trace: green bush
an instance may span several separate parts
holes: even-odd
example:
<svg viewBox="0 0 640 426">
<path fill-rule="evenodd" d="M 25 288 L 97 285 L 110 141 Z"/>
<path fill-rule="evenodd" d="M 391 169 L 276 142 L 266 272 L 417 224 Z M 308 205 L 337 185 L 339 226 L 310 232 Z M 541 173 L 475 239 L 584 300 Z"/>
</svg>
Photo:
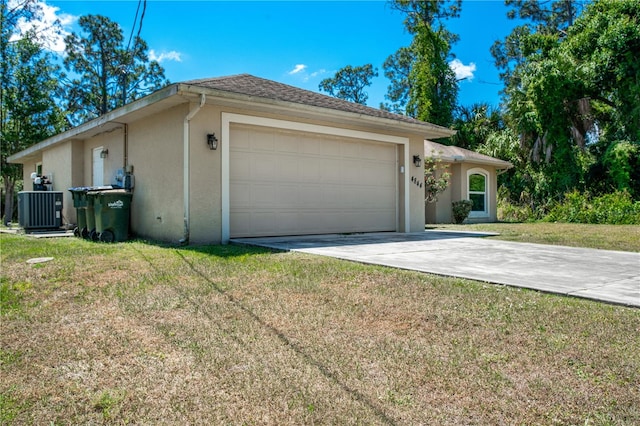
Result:
<svg viewBox="0 0 640 426">
<path fill-rule="evenodd" d="M 461 201 L 452 202 L 452 211 L 454 223 L 459 224 L 463 223 L 470 213 L 473 205 L 473 202 L 470 200 L 459 200 Z"/>
<path fill-rule="evenodd" d="M 565 194 L 564 201 L 554 206 L 546 217 L 544 221 L 555 222 L 581 223 L 598 224 L 640 224 L 640 201 L 634 201 L 629 193 L 625 191 L 619 191 L 593 198 L 587 193 L 580 193 L 576 191 Z"/>
</svg>

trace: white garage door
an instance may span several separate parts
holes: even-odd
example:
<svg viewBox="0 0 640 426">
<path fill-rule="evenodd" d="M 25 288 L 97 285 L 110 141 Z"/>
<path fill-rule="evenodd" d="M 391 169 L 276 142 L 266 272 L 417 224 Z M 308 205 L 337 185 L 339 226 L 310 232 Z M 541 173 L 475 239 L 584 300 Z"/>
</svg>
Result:
<svg viewBox="0 0 640 426">
<path fill-rule="evenodd" d="M 230 130 L 230 165 L 229 169 L 230 237 L 239 237 L 387 231 L 396 231 L 396 187 L 396 145 L 370 141 L 240 124 L 232 124 Z"/>
</svg>

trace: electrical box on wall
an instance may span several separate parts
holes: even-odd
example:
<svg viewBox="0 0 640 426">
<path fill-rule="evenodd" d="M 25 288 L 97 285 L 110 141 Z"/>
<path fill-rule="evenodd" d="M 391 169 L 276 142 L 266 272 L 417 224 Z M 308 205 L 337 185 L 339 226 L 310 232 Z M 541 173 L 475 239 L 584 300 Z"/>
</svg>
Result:
<svg viewBox="0 0 640 426">
<path fill-rule="evenodd" d="M 125 168 L 117 170 L 115 178 L 115 185 L 118 187 L 123 188 L 129 191 L 133 189 L 134 185 L 134 178 L 133 174 L 126 171 L 129 167 L 125 167 Z"/>
</svg>

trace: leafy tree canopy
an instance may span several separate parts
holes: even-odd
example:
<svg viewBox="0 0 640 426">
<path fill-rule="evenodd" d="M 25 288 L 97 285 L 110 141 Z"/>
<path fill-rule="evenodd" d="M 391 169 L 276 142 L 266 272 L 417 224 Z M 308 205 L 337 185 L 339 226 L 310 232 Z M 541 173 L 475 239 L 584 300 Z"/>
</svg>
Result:
<svg viewBox="0 0 640 426">
<path fill-rule="evenodd" d="M 66 105 L 74 124 L 98 117 L 116 108 L 146 95 L 168 84 L 164 76 L 164 71 L 157 61 L 150 61 L 147 54 L 148 46 L 138 35 L 125 47 L 123 32 L 119 25 L 106 17 L 98 15 L 88 15 L 80 18 L 78 22 L 83 32 L 82 36 L 74 33 L 65 38 L 66 46 L 65 68 L 70 74 L 65 77 Z"/>
<path fill-rule="evenodd" d="M 19 31 L 17 24 L 22 19 L 33 19 L 41 13 L 38 2 L 28 0 L 11 5 L 6 1 L 0 2 L 0 143 L 1 147 L 0 164 L 5 196 L 5 208 L 4 223 L 11 221 L 13 210 L 13 199 L 15 183 L 22 178 L 22 166 L 7 163 L 8 156 L 24 149 L 60 131 L 64 124 L 62 111 L 55 104 L 58 81 L 56 77 L 58 69 L 53 63 L 49 54 L 41 46 L 39 36 L 35 29 L 24 34 Z"/>
<path fill-rule="evenodd" d="M 415 36 L 410 47 L 403 47 L 394 54 L 388 57 L 384 64 L 385 76 L 391 80 L 386 97 L 392 104 L 381 105 L 383 108 L 397 112 L 403 112 L 410 116 L 444 126 L 449 126 L 453 120 L 453 112 L 456 105 L 458 88 L 454 73 L 448 63 L 451 56 L 451 46 L 459 37 L 445 29 L 441 21 L 445 19 L 458 17 L 461 9 L 462 0 L 431 0 L 427 1 L 409 0 L 393 0 L 392 4 L 394 8 L 406 14 L 405 25 L 408 31 Z"/>
<path fill-rule="evenodd" d="M 528 192 L 541 204 L 574 189 L 607 192 L 617 188 L 640 194 L 640 183 L 636 165 L 640 163 L 637 146 L 640 141 L 640 48 L 640 2 L 629 0 L 592 2 L 578 15 L 581 3 L 569 0 L 544 3 L 540 2 L 507 0 L 506 4 L 517 7 L 510 15 L 528 19 L 532 22 L 516 28 L 505 41 L 494 44 L 493 52 L 505 82 L 506 123 L 519 138 L 520 157 L 526 159 L 527 172 L 522 176 L 528 183 Z"/>
<path fill-rule="evenodd" d="M 321 81 L 319 85 L 319 89 L 328 93 L 332 96 L 342 99 L 361 104 L 366 104 L 368 97 L 365 88 L 371 85 L 372 78 L 379 76 L 377 71 L 370 63 L 362 66 L 353 67 L 349 65 L 339 70 L 333 78 L 328 78 Z"/>
</svg>

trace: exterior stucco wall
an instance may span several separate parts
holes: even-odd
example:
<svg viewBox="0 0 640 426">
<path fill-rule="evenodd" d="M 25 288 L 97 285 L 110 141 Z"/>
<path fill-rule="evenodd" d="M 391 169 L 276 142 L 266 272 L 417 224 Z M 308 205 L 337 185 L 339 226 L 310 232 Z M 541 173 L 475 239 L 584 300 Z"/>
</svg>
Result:
<svg viewBox="0 0 640 426">
<path fill-rule="evenodd" d="M 23 164 L 23 190 L 27 191 L 31 191 L 32 189 L 31 173 L 36 172 L 37 162 L 27 162 Z"/>
<path fill-rule="evenodd" d="M 429 224 L 440 223 L 452 223 L 452 212 L 450 207 L 452 202 L 452 198 L 454 191 L 452 188 L 454 186 L 459 187 L 455 182 L 459 179 L 458 174 L 454 172 L 455 166 L 450 164 L 449 163 L 447 171 L 452 174 L 449 188 L 439 195 L 436 202 L 427 203 L 425 207 L 425 223 Z M 445 170 L 440 169 L 436 171 L 436 177 L 441 177 Z"/>
<path fill-rule="evenodd" d="M 76 224 L 76 211 L 74 207 L 71 194 L 67 189 L 77 185 L 78 172 L 73 168 L 74 160 L 80 159 L 82 142 L 80 141 L 68 141 L 44 151 L 42 155 L 42 168 L 43 174 L 51 178 L 53 185 L 53 190 L 63 192 L 63 224 Z M 30 184 L 30 176 L 28 180 L 25 180 L 25 187 Z M 34 164 L 33 170 L 36 170 Z"/>
<path fill-rule="evenodd" d="M 420 232 L 424 231 L 425 206 L 424 197 L 425 192 L 424 183 L 424 138 L 414 136 L 410 138 L 409 157 L 409 162 L 405 167 L 406 176 L 403 177 L 410 180 L 409 190 L 410 202 L 410 221 L 409 232 Z M 413 162 L 413 155 L 419 155 L 422 160 L 420 167 L 416 167 Z M 422 182 L 422 187 L 418 186 Z"/>
<path fill-rule="evenodd" d="M 191 121 L 190 128 L 190 139 L 191 143 L 190 160 L 191 171 L 190 176 L 190 243 L 201 243 L 220 242 L 222 237 L 221 171 L 222 153 L 221 144 L 229 141 L 222 141 L 221 120 L 221 108 L 214 106 L 205 105 Z M 207 144 L 207 134 L 215 134 L 218 141 L 218 150 L 211 150 Z"/>
<path fill-rule="evenodd" d="M 103 165 L 104 185 L 108 185 L 114 183 L 117 170 L 123 168 L 124 146 L 124 128 L 120 127 L 110 131 L 105 131 L 85 140 L 83 151 L 83 181 L 82 186 L 94 186 L 93 177 L 93 150 L 100 147 L 108 150 L 108 154 L 104 161 Z"/>
<path fill-rule="evenodd" d="M 129 124 L 128 129 L 128 165 L 132 167 L 135 180 L 131 209 L 131 231 L 140 237 L 175 242 L 182 238 L 184 226 L 183 216 L 183 118 L 188 112 L 188 105 L 181 105 Z"/>
<path fill-rule="evenodd" d="M 491 222 L 497 221 L 497 172 L 494 166 L 483 165 L 469 162 L 463 163 L 450 163 L 448 170 L 451 174 L 450 184 L 448 189 L 440 195 L 438 201 L 431 206 L 427 206 L 425 217 L 425 223 L 452 223 L 453 219 L 451 209 L 451 203 L 459 200 L 468 199 L 468 174 L 470 170 L 479 170 L 486 174 L 488 179 L 487 189 L 488 217 L 470 217 L 465 221 L 468 223 Z"/>
</svg>

